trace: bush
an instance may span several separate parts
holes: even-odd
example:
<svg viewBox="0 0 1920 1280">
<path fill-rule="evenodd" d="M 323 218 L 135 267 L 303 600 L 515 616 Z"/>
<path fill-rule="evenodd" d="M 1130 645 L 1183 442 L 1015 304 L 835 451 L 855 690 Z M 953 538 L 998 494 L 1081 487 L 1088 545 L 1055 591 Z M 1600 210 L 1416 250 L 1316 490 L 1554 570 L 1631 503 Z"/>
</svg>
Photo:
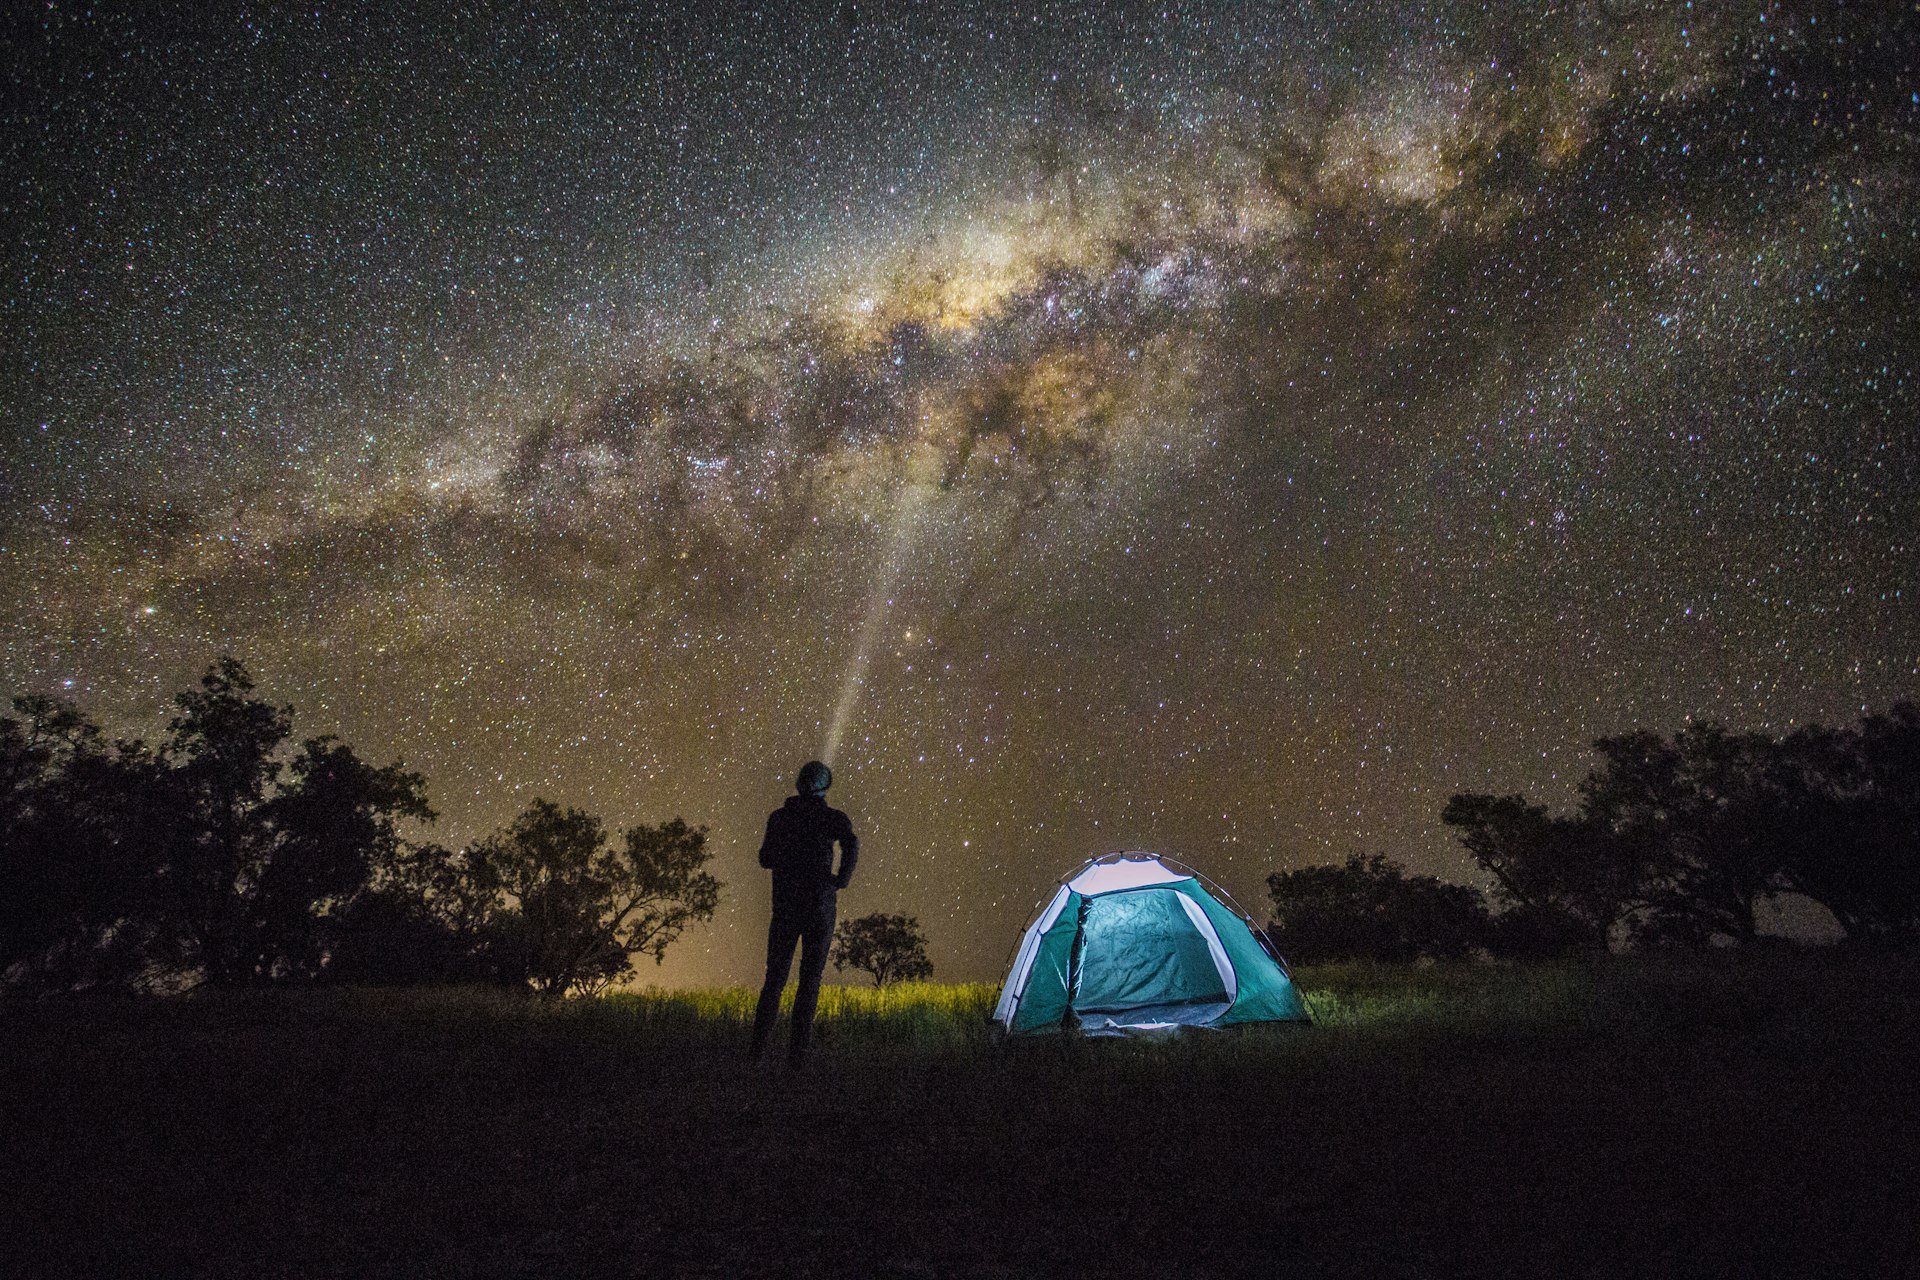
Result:
<svg viewBox="0 0 1920 1280">
<path fill-rule="evenodd" d="M 831 958 L 837 970 L 852 968 L 870 973 L 877 988 L 904 981 L 924 981 L 932 977 L 933 967 L 926 954 L 926 939 L 920 932 L 918 918 L 875 913 L 854 920 L 843 922 L 836 928 Z"/>
<path fill-rule="evenodd" d="M 1445 959 L 1468 956 L 1486 946 L 1490 931 L 1487 910 L 1480 891 L 1427 876 L 1408 876 L 1402 867 L 1380 855 L 1353 856 L 1342 866 L 1315 866 L 1272 874 L 1267 881 L 1274 912 L 1270 928 L 1284 954 L 1294 963 L 1315 964 L 1352 960 L 1410 962 L 1420 958 Z"/>
</svg>

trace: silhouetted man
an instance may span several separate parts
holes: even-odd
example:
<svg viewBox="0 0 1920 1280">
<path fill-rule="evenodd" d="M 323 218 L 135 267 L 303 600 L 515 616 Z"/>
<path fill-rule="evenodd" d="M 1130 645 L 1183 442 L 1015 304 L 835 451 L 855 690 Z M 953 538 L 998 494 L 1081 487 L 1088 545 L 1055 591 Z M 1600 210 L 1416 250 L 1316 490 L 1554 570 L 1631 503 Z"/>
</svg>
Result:
<svg viewBox="0 0 1920 1280">
<path fill-rule="evenodd" d="M 760 865 L 773 872 L 773 912 L 769 930 L 766 976 L 757 1007 L 751 1054 L 756 1061 L 764 1055 L 778 1012 L 797 941 L 801 949 L 800 973 L 792 1013 L 789 1047 L 790 1064 L 797 1066 L 806 1056 L 821 980 L 835 925 L 837 891 L 848 887 L 857 861 L 859 844 L 846 814 L 827 805 L 823 798 L 832 781 L 827 765 L 813 760 L 802 767 L 796 780 L 796 794 L 770 815 L 759 855 Z M 838 842 L 841 856 L 837 875 L 833 869 L 833 846 Z"/>
</svg>

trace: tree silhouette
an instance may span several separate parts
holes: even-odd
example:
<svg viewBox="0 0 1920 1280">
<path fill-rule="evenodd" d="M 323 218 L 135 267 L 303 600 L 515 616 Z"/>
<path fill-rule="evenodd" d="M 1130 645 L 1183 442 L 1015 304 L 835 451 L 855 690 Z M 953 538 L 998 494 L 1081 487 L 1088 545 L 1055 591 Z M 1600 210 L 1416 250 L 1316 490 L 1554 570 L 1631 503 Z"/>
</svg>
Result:
<svg viewBox="0 0 1920 1280">
<path fill-rule="evenodd" d="M 1863 783 L 1854 800 L 1855 819 L 1848 834 L 1862 874 L 1855 877 L 1849 904 L 1856 935 L 1910 948 L 1920 941 L 1920 707 L 1905 702 L 1895 704 L 1887 714 L 1863 718 L 1858 737 Z"/>
<path fill-rule="evenodd" d="M 196 688 L 180 694 L 159 751 L 138 742 L 106 744 L 98 729 L 69 704 L 45 696 L 15 699 L 15 716 L 0 717 L 0 982 L 15 989 L 70 989 L 103 983 L 225 986 L 304 981 L 431 982 L 488 980 L 528 985 L 552 994 L 597 991 L 630 972 L 637 955 L 660 957 L 690 921 L 711 919 L 721 886 L 706 871 L 705 833 L 679 820 L 631 828 L 610 848 L 598 819 L 540 801 L 490 840 L 459 852 L 406 839 L 403 823 L 432 821 L 423 778 L 397 764 L 376 768 L 335 737 L 313 737 L 289 754 L 293 710 L 259 700 L 245 666 L 229 655 L 211 665 Z"/>
<path fill-rule="evenodd" d="M 396 766 L 372 767 L 335 738 L 311 738 L 289 764 L 278 756 L 291 731 L 292 708 L 272 706 L 251 696 L 254 685 L 243 664 L 224 656 L 202 678 L 199 690 L 180 694 L 162 756 L 168 767 L 159 793 L 171 803 L 149 825 L 161 858 L 182 963 L 198 967 L 211 985 L 311 979 L 326 963 L 332 923 L 369 884 L 376 861 L 391 855 L 401 819 L 432 820 L 421 776 Z"/>
<path fill-rule="evenodd" d="M 169 768 L 170 813 L 156 815 L 155 834 L 168 836 L 165 860 L 173 910 L 187 962 L 198 965 L 212 985 L 232 985 L 251 977 L 253 954 L 262 940 L 253 935 L 252 902 L 269 857 L 270 832 L 262 820 L 261 808 L 283 765 L 274 757 L 291 732 L 291 707 L 274 707 L 250 696 L 255 686 L 242 663 L 225 655 L 202 676 L 199 690 L 180 693 L 161 756 Z"/>
<path fill-rule="evenodd" d="M 1793 780 L 1781 825 L 1785 883 L 1830 909 L 1850 943 L 1911 948 L 1920 942 L 1920 707 L 1901 701 L 1884 714 L 1864 717 L 1858 730 L 1830 730 L 1815 726 L 1795 732 L 1782 743 L 1780 771 Z"/>
<path fill-rule="evenodd" d="M 635 956 L 652 953 L 657 963 L 690 922 L 711 920 L 722 885 L 703 869 L 708 861 L 704 828 L 691 828 L 678 817 L 660 825 L 628 828 L 620 845 L 610 846 L 599 818 L 538 798 L 509 825 L 466 852 L 466 866 L 479 892 L 492 900 L 496 929 L 517 934 L 524 949 L 526 980 L 543 995 L 595 994 L 632 972 Z"/>
<path fill-rule="evenodd" d="M 151 753 L 140 743 L 106 745 L 100 731 L 70 704 L 44 695 L 14 698 L 12 705 L 21 718 L 0 717 L 0 976 L 10 986 L 63 989 L 123 978 L 146 967 L 150 931 L 141 909 L 158 874 L 142 822 L 159 768 Z"/>
<path fill-rule="evenodd" d="M 44 697 L 16 697 L 11 706 L 22 718 L 0 717 L 0 973 L 40 958 L 80 908 L 72 878 L 61 875 L 63 858 L 46 856 L 54 825 L 49 819 L 50 794 L 58 773 L 57 759 L 78 749 L 86 725 L 72 707 Z"/>
<path fill-rule="evenodd" d="M 479 983 L 526 986 L 527 965 L 524 940 L 516 915 L 502 911 L 471 875 L 467 855 L 434 843 L 399 841 L 376 858 L 367 889 L 329 918 L 328 959 L 323 975 L 330 982 L 381 985 Z"/>
<path fill-rule="evenodd" d="M 1427 876 L 1408 876 L 1402 867 L 1380 855 L 1354 856 L 1341 866 L 1313 866 L 1270 874 L 1267 883 L 1274 910 L 1270 932 L 1282 941 L 1285 953 L 1293 962 L 1311 964 L 1363 959 L 1407 963 L 1422 957 L 1445 959 L 1464 957 L 1489 944 L 1489 916 L 1480 891 Z"/>
<path fill-rule="evenodd" d="M 393 864 L 403 843 L 397 825 L 405 818 L 428 823 L 436 816 L 426 803 L 423 777 L 395 766 L 372 767 L 334 737 L 309 738 L 286 770 L 287 782 L 260 806 L 258 818 L 267 831 L 266 858 L 253 878 L 250 909 L 257 940 L 250 959 L 254 974 L 318 975 L 337 945 L 338 929 L 357 899 L 368 891 L 377 867 Z"/>
<path fill-rule="evenodd" d="M 1518 796 L 1455 795 L 1442 815 L 1477 863 L 1494 875 L 1508 910 L 1495 920 L 1496 931 L 1549 951 L 1563 944 L 1597 947 L 1620 926 L 1637 941 L 1703 946 L 1717 939 L 1749 944 L 1758 937 L 1758 906 L 1774 893 L 1797 892 L 1827 907 L 1850 942 L 1905 948 L 1920 943 L 1920 709 L 1904 701 L 1850 729 L 1803 728 L 1781 740 L 1696 723 L 1669 737 L 1643 730 L 1596 740 L 1597 763 L 1582 784 L 1579 814 L 1560 818 Z"/>
<path fill-rule="evenodd" d="M 1638 907 L 1641 877 L 1620 859 L 1618 847 L 1604 838 L 1604 833 L 1578 819 L 1556 817 L 1522 797 L 1463 794 L 1451 797 L 1442 814 L 1442 823 L 1459 829 L 1459 840 L 1476 863 L 1494 877 L 1497 896 L 1508 909 L 1497 924 L 1496 941 L 1505 947 L 1530 952 L 1606 949 L 1613 929 Z"/>
<path fill-rule="evenodd" d="M 280 753 L 290 731 L 291 711 L 255 699 L 245 666 L 228 656 L 211 666 L 195 690 L 180 694 L 160 752 L 134 741 L 106 745 L 100 732 L 70 705 L 40 696 L 14 701 L 24 720 L 0 720 L 0 973 L 11 986 L 71 989 L 107 983 L 234 984 L 311 979 L 328 965 L 350 907 L 368 888 L 377 864 L 397 858 L 402 819 L 431 820 L 419 774 L 367 765 L 335 738 L 314 738 L 288 763 Z"/>
<path fill-rule="evenodd" d="M 1616 864 L 1636 869 L 1641 877 L 1639 934 L 1650 940 L 1703 945 L 1716 935 L 1749 944 L 1758 936 L 1757 910 L 1761 900 L 1785 887 L 1781 820 L 1784 801 L 1775 784 L 1774 742 L 1763 735 L 1736 735 L 1708 722 L 1689 726 L 1669 739 L 1648 730 L 1598 739 L 1594 745 L 1601 762 L 1583 781 L 1581 811 L 1585 820 L 1606 834 Z"/>
<path fill-rule="evenodd" d="M 829 956 L 837 971 L 851 968 L 869 973 L 878 988 L 902 981 L 923 981 L 932 977 L 933 967 L 926 954 L 926 938 L 922 935 L 917 918 L 893 914 L 876 913 L 838 924 Z"/>
</svg>

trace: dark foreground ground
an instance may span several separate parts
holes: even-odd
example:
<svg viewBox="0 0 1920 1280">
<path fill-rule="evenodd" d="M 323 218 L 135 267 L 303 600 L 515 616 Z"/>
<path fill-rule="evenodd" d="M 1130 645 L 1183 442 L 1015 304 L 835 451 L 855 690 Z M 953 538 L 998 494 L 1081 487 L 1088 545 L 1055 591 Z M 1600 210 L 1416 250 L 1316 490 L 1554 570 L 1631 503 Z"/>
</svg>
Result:
<svg viewBox="0 0 1920 1280">
<path fill-rule="evenodd" d="M 740 1061 L 742 996 L 638 997 L 548 1009 L 499 995 L 337 992 L 144 1002 L 95 1000 L 0 1004 L 0 1274 L 12 1276 L 1351 1276 L 1501 1275 L 1842 1276 L 1914 1273 L 1919 1037 L 1914 963 L 1774 956 L 1530 970 L 1324 971 L 1302 975 L 1323 1025 L 1171 1042 L 992 1045 L 979 1026 L 990 988 L 926 988 L 880 1004 L 842 998 L 814 1068 L 797 1080 Z"/>
</svg>

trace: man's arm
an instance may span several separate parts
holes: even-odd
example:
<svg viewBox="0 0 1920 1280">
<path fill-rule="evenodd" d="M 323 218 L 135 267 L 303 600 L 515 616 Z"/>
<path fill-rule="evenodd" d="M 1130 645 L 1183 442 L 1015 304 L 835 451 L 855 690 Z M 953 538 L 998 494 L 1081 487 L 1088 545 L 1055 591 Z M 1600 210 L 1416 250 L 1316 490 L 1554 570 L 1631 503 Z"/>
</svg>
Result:
<svg viewBox="0 0 1920 1280">
<path fill-rule="evenodd" d="M 765 869 L 773 869 L 772 855 L 776 842 L 776 830 L 781 811 L 777 810 L 768 818 L 765 834 L 758 855 L 759 865 Z"/>
<path fill-rule="evenodd" d="M 844 828 L 838 838 L 841 851 L 840 870 L 835 879 L 837 889 L 846 889 L 849 885 L 858 861 L 859 842 L 848 823 Z"/>
</svg>

